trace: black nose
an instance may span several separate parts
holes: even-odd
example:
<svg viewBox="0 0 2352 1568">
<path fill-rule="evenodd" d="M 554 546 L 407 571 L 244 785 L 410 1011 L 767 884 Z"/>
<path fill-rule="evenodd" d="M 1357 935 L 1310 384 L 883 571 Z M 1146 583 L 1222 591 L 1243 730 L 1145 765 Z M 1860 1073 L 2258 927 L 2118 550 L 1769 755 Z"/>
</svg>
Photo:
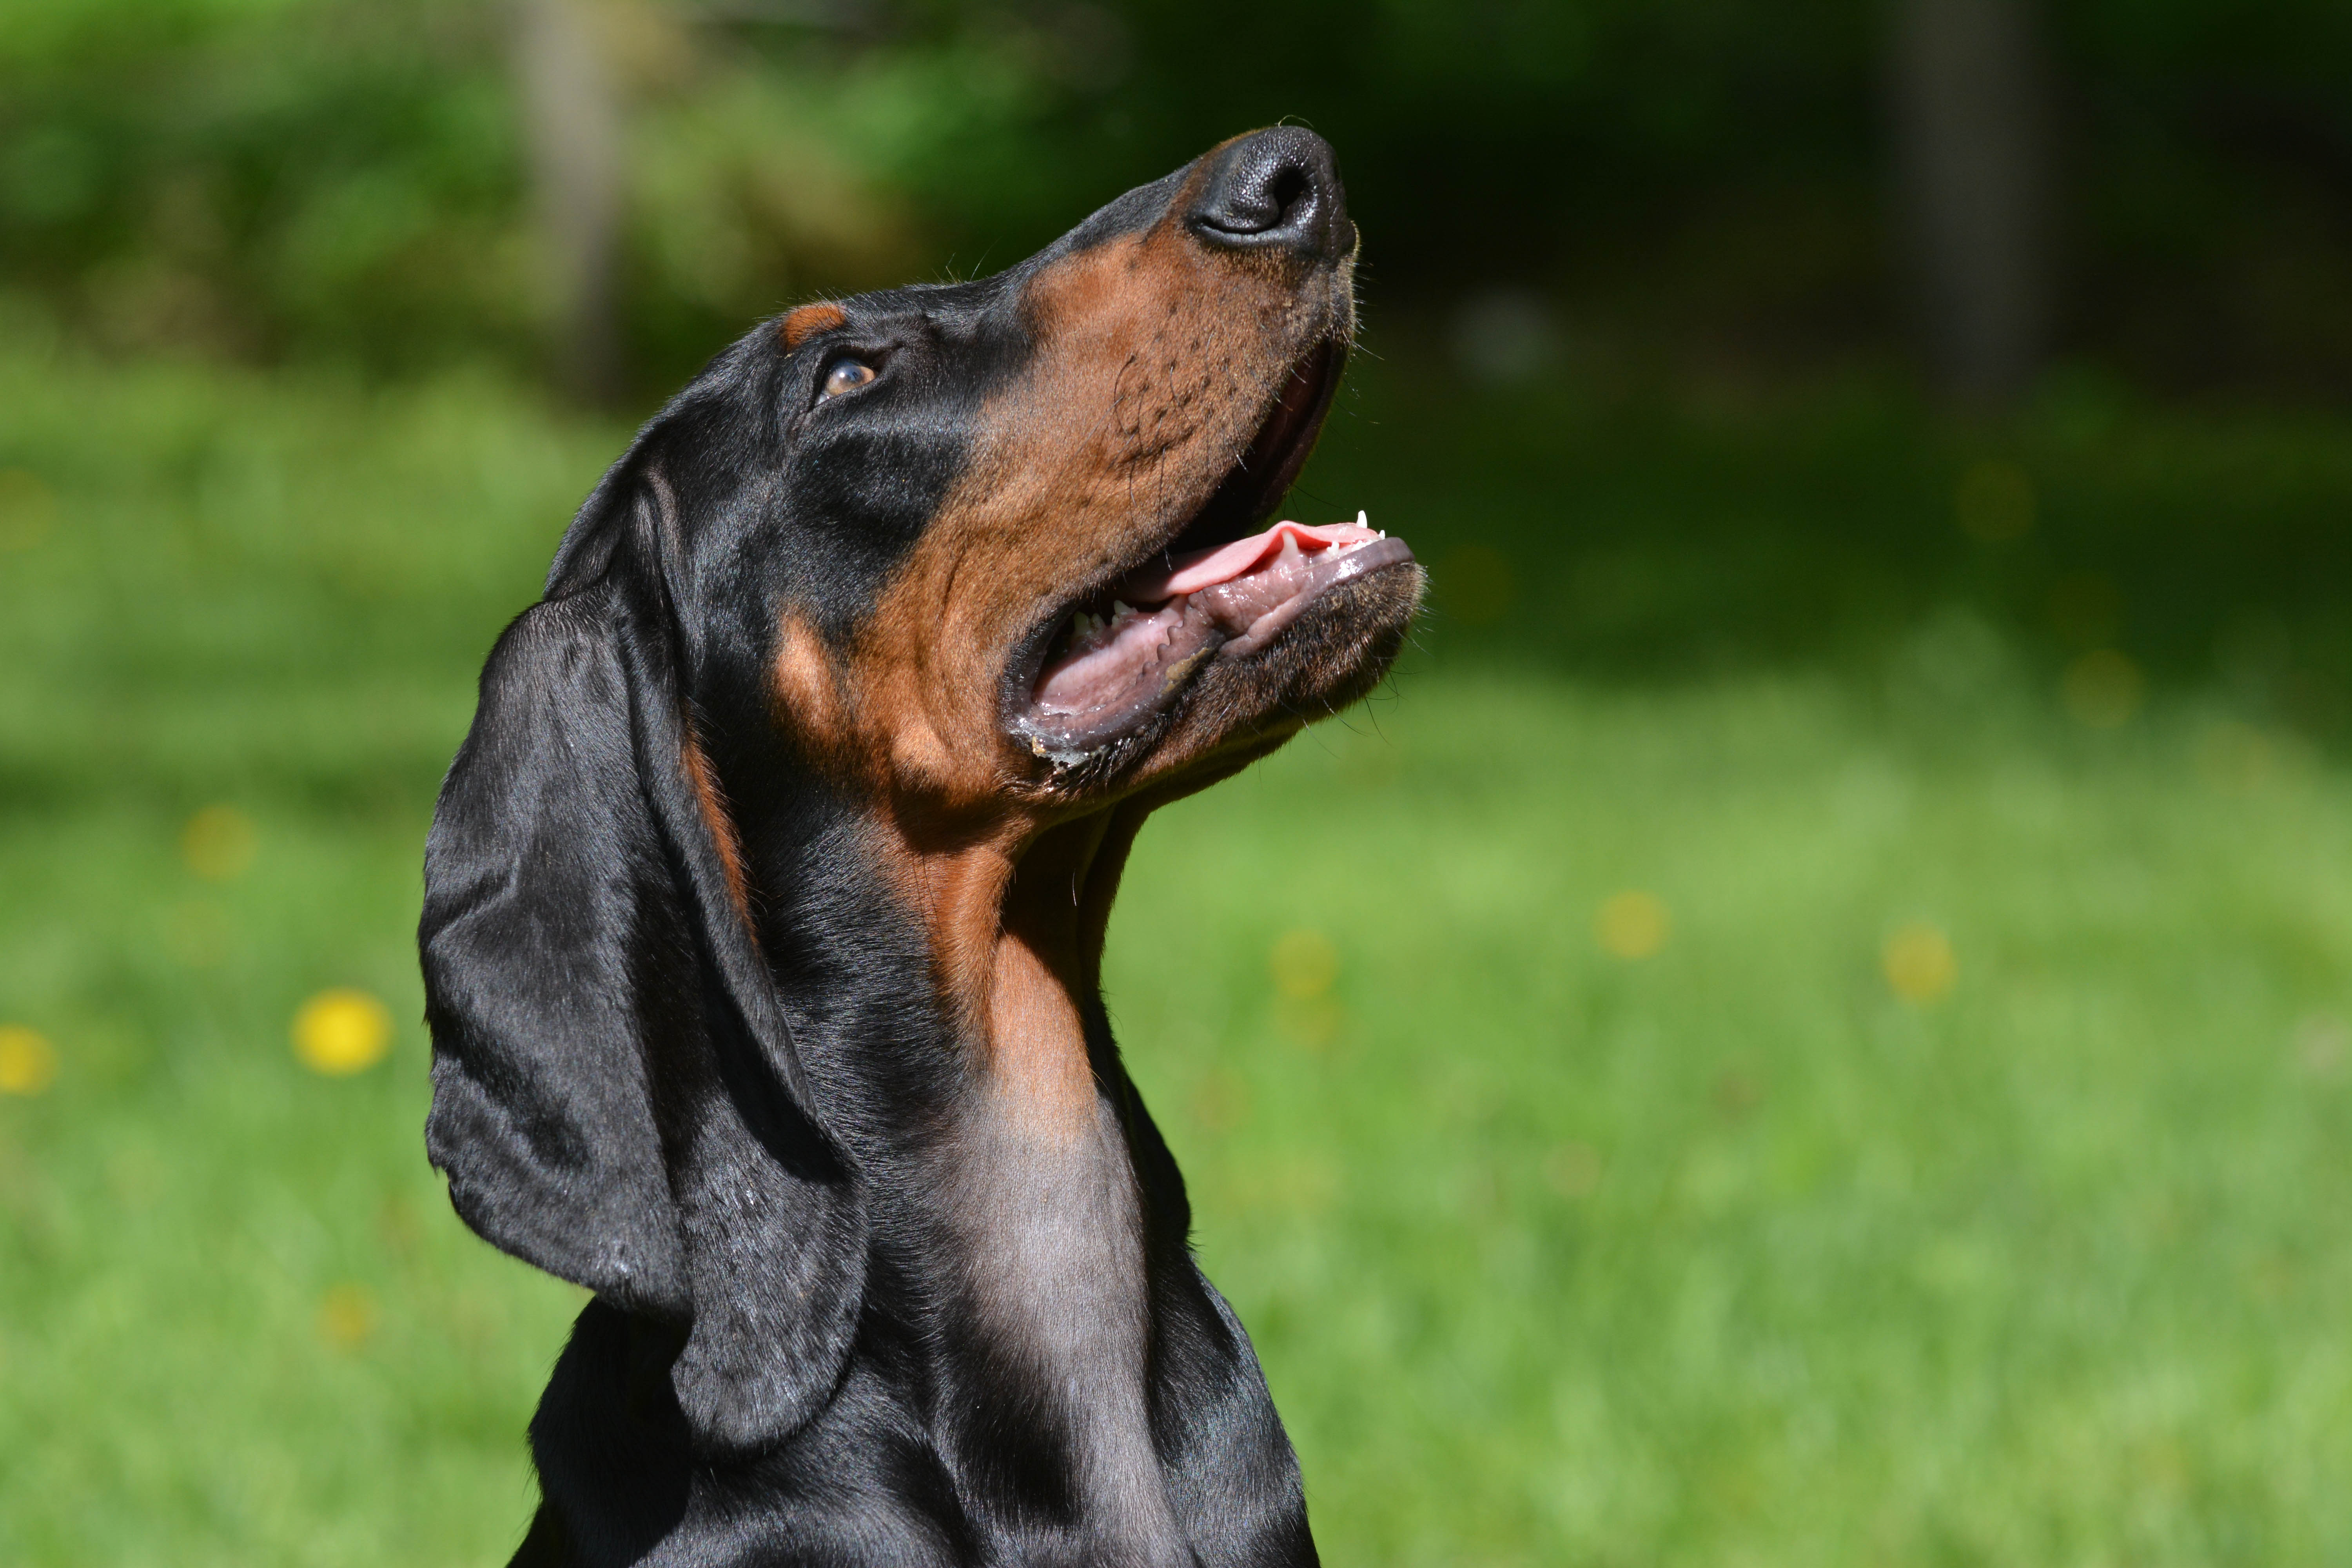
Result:
<svg viewBox="0 0 2352 1568">
<path fill-rule="evenodd" d="M 1286 250 L 1312 259 L 1336 258 L 1350 252 L 1357 234 L 1346 213 L 1345 196 L 1330 146 L 1318 135 L 1303 128 L 1285 126 L 1261 131 L 1222 149 L 1187 217 L 1191 230 L 1207 244 L 1232 248 Z"/>
</svg>

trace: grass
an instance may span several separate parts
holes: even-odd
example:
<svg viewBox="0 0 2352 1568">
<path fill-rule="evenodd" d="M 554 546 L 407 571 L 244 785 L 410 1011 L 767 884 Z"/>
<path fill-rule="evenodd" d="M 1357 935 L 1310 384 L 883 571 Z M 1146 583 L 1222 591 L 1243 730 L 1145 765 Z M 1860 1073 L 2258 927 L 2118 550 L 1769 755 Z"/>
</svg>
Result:
<svg viewBox="0 0 2352 1568">
<path fill-rule="evenodd" d="M 2149 647 L 2152 700 L 2067 709 L 2067 644 L 1965 543 L 1843 550 L 1774 524 L 1773 581 L 1898 584 L 1815 637 L 1702 559 L 1730 506 L 1843 513 L 1850 540 L 1944 509 L 1965 442 L 1890 414 L 1841 447 L 1819 407 L 1726 417 L 1560 411 L 1540 440 L 1436 416 L 1390 446 L 1414 405 L 1379 370 L 1309 485 L 1428 540 L 1463 581 L 1389 694 L 1160 822 L 1140 847 L 1113 940 L 1109 986 L 1134 1068 L 1194 1184 L 1203 1259 L 1251 1325 L 1303 1458 L 1327 1557 L 1355 1563 L 2326 1563 L 2352 1557 L 2352 776 L 2227 675 Z M 530 1506 L 521 1428 L 578 1297 L 472 1240 L 422 1163 L 425 1047 L 409 940 L 432 788 L 467 718 L 478 660 L 620 433 L 551 416 L 488 381 L 383 392 L 329 380 L 90 363 L 20 336 L 0 371 L 0 1018 L 54 1043 L 55 1082 L 0 1100 L 0 1562 L 430 1564 L 500 1560 Z M 306 1070 L 287 1041 L 303 999 L 333 985 L 378 994 L 398 1022 L 387 1059 L 343 1079 Z M 2218 488 L 2237 450 L 2307 452 L 2277 527 L 2336 482 L 2327 441 L 2222 423 L 2165 460 Z M 2121 528 L 2155 437 L 2130 426 L 2066 472 L 2087 518 Z M 1607 674 L 1679 616 L 1719 652 L 1647 683 Z M 1577 629 L 1573 593 L 1649 583 L 1619 642 Z"/>
</svg>

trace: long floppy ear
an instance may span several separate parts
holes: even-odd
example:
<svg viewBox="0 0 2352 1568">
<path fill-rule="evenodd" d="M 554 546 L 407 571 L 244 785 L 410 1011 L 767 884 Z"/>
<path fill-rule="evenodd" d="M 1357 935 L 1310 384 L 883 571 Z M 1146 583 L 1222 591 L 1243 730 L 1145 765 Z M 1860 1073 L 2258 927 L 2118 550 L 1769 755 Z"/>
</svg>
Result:
<svg viewBox="0 0 2352 1568">
<path fill-rule="evenodd" d="M 698 1447 L 713 1456 L 759 1449 L 796 1430 L 831 1394 L 853 1334 L 863 1291 L 864 1220 L 849 1171 L 814 1117 L 772 979 L 753 939 L 712 822 L 676 671 L 677 630 L 651 551 L 658 549 L 647 504 L 608 480 L 573 528 L 618 527 L 591 580 L 526 612 L 503 636 L 487 664 L 475 723 L 444 784 L 428 845 L 420 943 L 435 1056 L 427 1148 L 466 1223 L 500 1248 L 594 1291 L 613 1305 L 686 1330 L 671 1379 Z M 628 505 L 633 521 L 589 511 Z"/>
</svg>

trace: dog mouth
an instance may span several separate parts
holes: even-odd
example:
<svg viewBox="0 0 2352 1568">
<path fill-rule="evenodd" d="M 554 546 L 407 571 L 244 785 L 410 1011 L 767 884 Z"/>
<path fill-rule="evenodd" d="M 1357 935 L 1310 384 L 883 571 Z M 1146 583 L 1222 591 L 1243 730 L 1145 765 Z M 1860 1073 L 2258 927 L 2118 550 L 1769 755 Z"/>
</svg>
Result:
<svg viewBox="0 0 2352 1568">
<path fill-rule="evenodd" d="M 1012 731 L 1032 752 L 1066 766 L 1143 729 L 1213 661 L 1247 659 L 1269 647 L 1317 600 L 1342 584 L 1414 559 L 1405 543 L 1370 527 L 1363 512 L 1351 523 L 1265 522 L 1307 460 L 1337 384 L 1342 350 L 1326 343 L 1297 365 L 1254 440 L 1198 512 L 1145 560 L 1063 607 L 1034 632 L 1008 676 Z"/>
</svg>

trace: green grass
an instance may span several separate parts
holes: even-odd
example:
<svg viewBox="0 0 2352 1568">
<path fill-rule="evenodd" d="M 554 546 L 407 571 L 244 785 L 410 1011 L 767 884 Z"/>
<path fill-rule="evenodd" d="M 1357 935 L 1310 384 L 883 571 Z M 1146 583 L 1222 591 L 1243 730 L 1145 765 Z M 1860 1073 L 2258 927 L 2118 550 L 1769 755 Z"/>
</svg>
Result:
<svg viewBox="0 0 2352 1568">
<path fill-rule="evenodd" d="M 1390 692 L 1147 833 L 1114 931 L 1109 985 L 1132 1065 L 1193 1182 L 1203 1258 L 1253 1329 L 1301 1454 L 1327 1557 L 1353 1563 L 2324 1564 L 2352 1555 L 2352 776 L 2223 680 L 2183 673 L 2119 728 L 2081 726 L 2054 696 L 2065 650 L 2010 619 L 1967 554 L 1910 578 L 1897 612 L 1644 684 L 1612 678 L 1544 585 L 1604 556 L 1661 604 L 1735 604 L 1736 574 L 1692 562 L 1704 531 L 1543 544 L 1606 496 L 1723 526 L 1725 502 L 1942 511 L 1956 448 L 1925 426 L 1836 445 L 1812 413 L 1650 421 L 1622 446 L 1574 408 L 1511 463 L 1441 460 L 1492 437 L 1431 425 L 1420 475 L 1378 435 L 1402 395 L 1377 374 L 1310 486 L 1451 552 L 1485 542 L 1517 570 L 1519 627 L 1446 606 Z M 0 1098 L 0 1562 L 436 1564 L 499 1561 L 530 1505 L 521 1427 L 578 1298 L 471 1239 L 422 1162 L 425 1049 L 409 942 L 430 794 L 469 713 L 474 670 L 620 432 L 558 420 L 488 381 L 390 392 L 158 366 L 105 368 L 32 345 L 0 353 L 0 1017 L 54 1040 L 61 1070 L 44 1094 Z M 310 1074 L 287 1046 L 292 1012 L 331 984 L 375 991 L 401 1022 L 387 1061 L 348 1079 Z M 1887 937 L 1921 921 L 1948 935 L 1959 966 L 1948 995 L 1906 1003 L 1881 971 Z M 1664 900 L 1672 931 L 1650 957 L 1612 958 L 1594 940 L 1595 910 L 1628 888 Z M 251 865 L 215 881 L 183 854 L 190 815 L 225 802 L 256 824 Z M 2116 518 L 2146 479 L 2144 456 L 2068 481 Z M 2226 473 L 2227 428 L 2171 461 Z"/>
</svg>

